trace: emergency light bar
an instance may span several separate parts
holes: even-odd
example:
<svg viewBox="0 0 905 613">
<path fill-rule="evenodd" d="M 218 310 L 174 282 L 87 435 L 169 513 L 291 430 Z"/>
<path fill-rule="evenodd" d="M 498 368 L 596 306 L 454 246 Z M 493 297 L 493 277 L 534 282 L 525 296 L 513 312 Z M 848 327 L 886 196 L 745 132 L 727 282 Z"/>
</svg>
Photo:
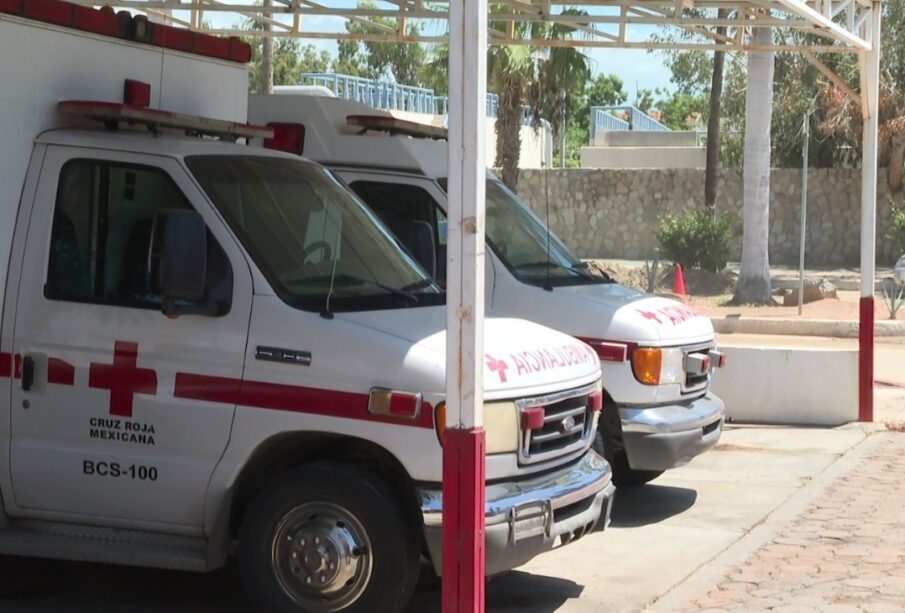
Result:
<svg viewBox="0 0 905 613">
<path fill-rule="evenodd" d="M 248 63 L 252 57 L 251 46 L 236 36 L 225 38 L 151 22 L 143 15 L 132 15 L 127 11 L 114 12 L 108 5 L 98 9 L 77 5 L 61 0 L 0 0 L 0 12 L 76 30 L 87 32 L 238 63 Z"/>
<path fill-rule="evenodd" d="M 392 135 L 404 135 L 419 138 L 430 138 L 436 140 L 445 140 L 448 136 L 448 129 L 401 119 L 392 116 L 370 115 L 349 115 L 346 119 L 347 126 L 363 128 L 362 133 L 369 131 L 379 131 L 386 132 Z"/>
<path fill-rule="evenodd" d="M 58 104 L 58 110 L 64 114 L 90 118 L 102 122 L 109 127 L 114 127 L 121 123 L 132 125 L 138 124 L 147 126 L 151 131 L 156 131 L 160 128 L 167 128 L 183 130 L 194 134 L 215 136 L 232 140 L 240 137 L 269 139 L 273 137 L 273 128 L 189 115 L 147 108 L 140 106 L 100 101 L 63 101 Z"/>
</svg>

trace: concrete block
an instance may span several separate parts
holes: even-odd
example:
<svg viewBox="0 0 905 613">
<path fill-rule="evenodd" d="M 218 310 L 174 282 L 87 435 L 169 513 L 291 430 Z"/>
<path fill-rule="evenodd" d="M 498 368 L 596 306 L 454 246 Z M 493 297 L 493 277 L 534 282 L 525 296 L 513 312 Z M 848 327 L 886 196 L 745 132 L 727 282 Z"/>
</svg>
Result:
<svg viewBox="0 0 905 613">
<path fill-rule="evenodd" d="M 713 375 L 713 391 L 725 401 L 727 418 L 738 422 L 822 426 L 836 426 L 856 420 L 858 416 L 857 350 L 783 347 L 736 347 L 722 347 L 728 356 L 728 365 Z"/>
<path fill-rule="evenodd" d="M 674 169 L 703 168 L 706 164 L 706 149 L 699 147 L 609 147 L 581 147 L 581 168 L 632 169 L 650 168 L 657 169 Z"/>
<path fill-rule="evenodd" d="M 698 147 L 697 133 L 693 131 L 651 131 L 633 130 L 631 131 L 607 132 L 598 133 L 595 139 L 594 146 L 623 147 Z"/>
</svg>

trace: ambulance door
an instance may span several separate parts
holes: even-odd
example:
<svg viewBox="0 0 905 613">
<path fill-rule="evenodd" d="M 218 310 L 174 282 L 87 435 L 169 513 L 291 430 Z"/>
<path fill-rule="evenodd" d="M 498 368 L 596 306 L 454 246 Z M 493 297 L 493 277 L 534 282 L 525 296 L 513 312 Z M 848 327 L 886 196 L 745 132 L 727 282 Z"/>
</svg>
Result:
<svg viewBox="0 0 905 613">
<path fill-rule="evenodd" d="M 16 515 L 54 517 L 113 525 L 124 522 L 176 526 L 189 533 L 201 530 L 205 492 L 213 470 L 227 444 L 235 407 L 228 395 L 219 402 L 197 400 L 201 387 L 232 382 L 237 386 L 242 374 L 253 289 L 244 256 L 179 163 L 169 158 L 67 147 L 48 147 L 28 223 L 26 244 L 21 261 L 13 340 L 19 375 L 13 386 L 10 465 Z M 197 314 L 168 317 L 161 312 L 161 296 L 150 239 L 165 210 L 197 210 L 208 226 L 206 289 Z"/>
</svg>

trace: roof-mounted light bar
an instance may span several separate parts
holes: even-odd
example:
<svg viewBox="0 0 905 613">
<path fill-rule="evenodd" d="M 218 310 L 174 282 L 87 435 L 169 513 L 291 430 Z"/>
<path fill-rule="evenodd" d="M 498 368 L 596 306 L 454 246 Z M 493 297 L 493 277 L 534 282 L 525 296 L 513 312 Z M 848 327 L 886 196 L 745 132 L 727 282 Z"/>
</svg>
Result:
<svg viewBox="0 0 905 613">
<path fill-rule="evenodd" d="M 392 135 L 404 135 L 417 138 L 429 138 L 437 140 L 446 140 L 449 132 L 444 128 L 401 119 L 392 116 L 380 115 L 349 115 L 346 119 L 348 126 L 362 128 L 362 132 L 373 131 L 387 132 Z"/>
<path fill-rule="evenodd" d="M 240 138 L 260 138 L 269 139 L 273 137 L 274 130 L 267 127 L 189 115 L 147 108 L 141 106 L 100 101 L 76 101 L 58 102 L 58 109 L 61 113 L 74 116 L 85 117 L 102 122 L 109 127 L 115 127 L 124 123 L 130 125 L 144 125 L 155 132 L 162 128 L 177 129 L 193 134 L 215 136 L 229 140 Z"/>
<path fill-rule="evenodd" d="M 127 11 L 115 12 L 108 6 L 97 9 L 77 5 L 61 0 L 0 0 L 0 12 L 76 30 L 112 37 L 239 63 L 248 63 L 251 59 L 251 46 L 235 36 L 225 38 L 160 24 L 149 22 L 146 16 L 140 15 L 133 16 Z"/>
</svg>

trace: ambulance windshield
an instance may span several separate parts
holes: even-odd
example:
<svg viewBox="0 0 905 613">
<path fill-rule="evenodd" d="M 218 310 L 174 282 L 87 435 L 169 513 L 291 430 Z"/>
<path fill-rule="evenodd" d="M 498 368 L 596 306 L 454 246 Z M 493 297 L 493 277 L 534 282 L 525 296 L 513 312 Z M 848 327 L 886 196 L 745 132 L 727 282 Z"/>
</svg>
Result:
<svg viewBox="0 0 905 613">
<path fill-rule="evenodd" d="M 609 278 L 597 274 L 588 268 L 581 260 L 574 256 L 562 242 L 518 197 L 496 178 L 488 178 L 486 184 L 486 206 L 485 217 L 486 237 L 492 249 L 516 277 L 531 285 L 553 286 L 576 285 L 612 282 Z M 446 190 L 446 180 L 440 183 Z"/>
<path fill-rule="evenodd" d="M 322 312 L 367 310 L 443 304 L 445 298 L 441 290 L 368 209 L 319 166 L 303 160 L 247 155 L 188 156 L 185 163 L 283 300 L 298 308 Z"/>
</svg>

